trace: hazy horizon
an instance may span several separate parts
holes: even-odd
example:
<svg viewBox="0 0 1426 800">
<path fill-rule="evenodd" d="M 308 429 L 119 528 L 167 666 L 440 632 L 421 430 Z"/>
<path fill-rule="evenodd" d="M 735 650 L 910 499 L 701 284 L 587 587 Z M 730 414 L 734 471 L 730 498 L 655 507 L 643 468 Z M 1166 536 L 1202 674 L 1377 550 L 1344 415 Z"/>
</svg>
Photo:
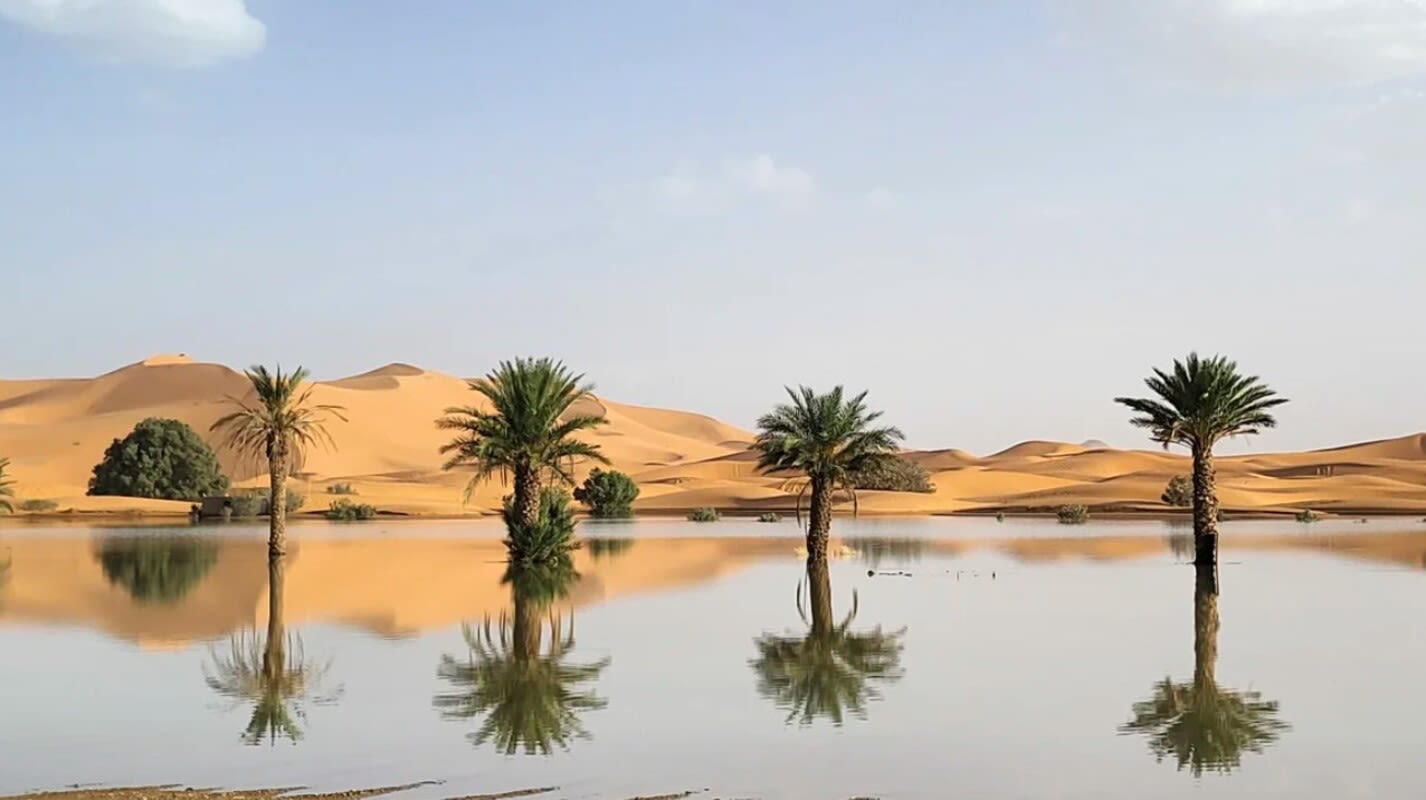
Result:
<svg viewBox="0 0 1426 800">
<path fill-rule="evenodd" d="M 1193 350 L 1228 355 L 1289 398 L 1276 431 L 1225 446 L 1227 452 L 1309 449 L 1404 435 L 1425 429 L 1426 347 L 1417 322 L 1426 285 L 1426 207 L 1419 193 L 1426 174 L 1426 3 L 1419 0 L 1102 0 L 986 3 L 568 4 L 432 2 L 421 7 L 265 0 L 192 0 L 184 14 L 164 0 L 0 0 L 0 70 L 21 78 L 0 83 L 0 264 L 11 334 L 26 342 L 0 358 L 0 379 L 90 377 L 162 352 L 233 366 L 282 361 L 331 380 L 397 361 L 470 378 L 517 354 L 558 356 L 618 402 L 690 410 L 748 428 L 793 383 L 862 389 L 916 447 L 992 452 L 1030 438 L 1154 449 L 1111 398 L 1142 393 L 1144 376 Z"/>
</svg>

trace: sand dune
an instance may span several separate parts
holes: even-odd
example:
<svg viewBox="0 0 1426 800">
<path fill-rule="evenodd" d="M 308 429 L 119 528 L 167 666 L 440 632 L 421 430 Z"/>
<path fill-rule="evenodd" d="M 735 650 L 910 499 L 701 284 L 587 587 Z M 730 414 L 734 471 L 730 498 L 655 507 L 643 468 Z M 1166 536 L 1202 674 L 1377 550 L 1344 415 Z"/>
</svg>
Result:
<svg viewBox="0 0 1426 800">
<path fill-rule="evenodd" d="M 77 513 L 115 511 L 183 513 L 186 504 L 83 496 L 91 470 L 109 443 L 148 416 L 179 418 L 217 444 L 208 427 L 231 407 L 229 397 L 247 395 L 246 379 L 232 368 L 162 355 L 89 379 L 0 381 L 0 456 L 9 457 L 20 498 L 48 498 Z M 435 515 L 491 513 L 506 490 L 498 481 L 478 488 L 468 504 L 461 501 L 467 476 L 443 471 L 439 447 L 450 437 L 433 423 L 446 407 L 482 404 L 465 379 L 395 362 L 361 374 L 314 385 L 314 400 L 343 406 L 350 421 L 330 426 L 336 448 L 311 452 L 295 485 L 310 494 L 309 509 L 325 507 L 324 488 L 335 482 L 354 483 L 363 500 L 396 513 Z M 1074 502 L 1101 509 L 1164 510 L 1158 498 L 1170 477 L 1189 472 L 1186 457 L 1159 450 L 1112 451 L 1096 440 L 1078 444 L 1038 440 L 1023 442 L 982 458 L 954 448 L 908 453 L 932 474 L 938 490 L 929 494 L 862 492 L 861 510 L 873 513 L 948 513 L 960 511 L 1043 510 Z M 618 403 L 599 396 L 577 411 L 605 413 L 610 424 L 590 435 L 619 469 L 632 475 L 644 488 L 637 508 L 650 513 L 677 513 L 703 505 L 741 511 L 791 510 L 799 487 L 793 481 L 759 474 L 749 447 L 753 434 L 704 415 Z M 1321 511 L 1426 513 L 1426 433 L 1305 453 L 1277 453 L 1218 459 L 1223 502 L 1230 510 L 1288 513 L 1307 506 Z M 219 449 L 222 465 L 238 485 L 260 485 L 260 468 Z"/>
</svg>

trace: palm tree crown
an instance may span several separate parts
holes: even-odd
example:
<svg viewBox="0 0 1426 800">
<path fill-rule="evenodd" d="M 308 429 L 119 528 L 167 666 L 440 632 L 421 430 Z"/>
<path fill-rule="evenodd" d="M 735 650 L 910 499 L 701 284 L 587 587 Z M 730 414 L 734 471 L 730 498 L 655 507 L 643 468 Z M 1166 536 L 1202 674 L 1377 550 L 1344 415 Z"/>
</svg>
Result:
<svg viewBox="0 0 1426 800">
<path fill-rule="evenodd" d="M 0 510 L 6 513 L 13 513 L 14 508 L 10 500 L 14 495 L 13 491 L 14 481 L 8 478 L 6 472 L 9 466 L 10 462 L 8 458 L 0 458 Z"/>
<path fill-rule="evenodd" d="M 225 432 L 224 445 L 244 456 L 271 461 L 275 457 L 283 459 L 285 468 L 290 469 L 301 465 L 307 448 L 317 444 L 332 446 L 332 439 L 325 426 L 327 416 L 346 422 L 342 406 L 310 403 L 311 386 L 302 387 L 310 373 L 302 366 L 285 375 L 280 366 L 270 372 L 265 366 L 257 365 L 246 371 L 255 395 L 255 401 L 250 403 L 230 397 L 237 410 L 217 420 L 210 430 Z"/>
<path fill-rule="evenodd" d="M 904 436 L 898 428 L 888 426 L 872 427 L 883 413 L 869 411 L 865 403 L 866 391 L 847 399 L 841 386 L 821 395 L 804 386 L 796 390 L 786 388 L 792 403 L 779 405 L 758 420 L 759 433 L 754 446 L 760 453 L 758 468 L 770 472 L 800 472 L 815 484 L 825 486 L 828 490 L 847 489 L 856 500 L 852 477 L 876 461 L 895 455 Z"/>
<path fill-rule="evenodd" d="M 545 474 L 565 484 L 573 484 L 572 461 L 582 457 L 605 464 L 609 463 L 596 445 L 576 440 L 573 435 L 607 424 L 603 414 L 570 414 L 570 410 L 577 402 L 589 398 L 594 387 L 559 362 L 548 358 L 521 358 L 500 363 L 496 370 L 469 385 L 489 402 L 492 411 L 473 406 L 447 408 L 436 425 L 459 434 L 440 451 L 450 456 L 444 469 L 467 467 L 476 470 L 466 490 L 467 499 L 477 485 L 495 475 L 515 471 L 518 482 L 523 472 L 538 482 Z"/>
<path fill-rule="evenodd" d="M 1156 368 L 1145 384 L 1159 399 L 1118 397 L 1116 401 L 1137 413 L 1130 424 L 1149 430 L 1152 439 L 1166 447 L 1177 444 L 1196 449 L 1211 449 L 1216 442 L 1227 437 L 1250 435 L 1277 426 L 1271 410 L 1287 402 L 1255 376 L 1241 375 L 1236 363 L 1222 356 L 1203 358 L 1192 352 L 1184 361 L 1175 360 L 1171 373 Z"/>
</svg>

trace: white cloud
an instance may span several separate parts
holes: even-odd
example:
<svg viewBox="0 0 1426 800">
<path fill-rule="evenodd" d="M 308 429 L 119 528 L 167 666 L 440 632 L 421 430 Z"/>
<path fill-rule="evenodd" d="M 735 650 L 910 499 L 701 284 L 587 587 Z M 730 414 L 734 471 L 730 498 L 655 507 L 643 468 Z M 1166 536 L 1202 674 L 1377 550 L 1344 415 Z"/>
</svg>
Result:
<svg viewBox="0 0 1426 800">
<path fill-rule="evenodd" d="M 778 164 L 769 154 L 726 158 L 719 169 L 701 169 L 697 164 L 685 163 L 672 173 L 656 180 L 653 185 L 654 193 L 661 206 L 674 213 L 716 213 L 752 203 L 769 204 L 780 210 L 794 211 L 806 208 L 818 189 L 811 174 L 800 168 Z"/>
<path fill-rule="evenodd" d="M 873 207 L 879 209 L 888 209 L 896 206 L 898 199 L 896 195 L 888 189 L 881 187 L 877 187 L 867 192 L 865 198 L 867 203 Z"/>
<path fill-rule="evenodd" d="M 0 16 L 42 34 L 52 36 L 105 60 L 183 67 L 204 66 L 257 53 L 265 44 L 266 30 L 264 24 L 249 13 L 244 0 L 0 0 Z"/>
<path fill-rule="evenodd" d="M 1369 84 L 1426 75 L 1426 0 L 1049 0 L 1068 20 L 1067 33 L 1102 52 L 1123 56 L 1192 81 L 1224 88 L 1279 89 L 1309 86 Z"/>
</svg>

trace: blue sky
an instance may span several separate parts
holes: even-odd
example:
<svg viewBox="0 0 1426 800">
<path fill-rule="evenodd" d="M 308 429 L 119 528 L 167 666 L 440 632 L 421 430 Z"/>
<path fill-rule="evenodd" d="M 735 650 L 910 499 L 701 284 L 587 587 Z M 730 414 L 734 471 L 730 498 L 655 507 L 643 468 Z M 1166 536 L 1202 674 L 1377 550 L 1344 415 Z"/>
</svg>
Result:
<svg viewBox="0 0 1426 800">
<path fill-rule="evenodd" d="M 791 383 L 859 387 L 921 446 L 956 446 L 986 453 L 1027 437 L 1140 443 L 1111 396 L 1136 392 L 1146 371 L 1192 349 L 1230 354 L 1295 400 L 1253 449 L 1323 446 L 1426 429 L 1426 339 L 1420 332 L 1426 246 L 1426 3 L 1421 0 L 1051 0 L 1044 2 L 369 2 L 239 0 L 0 0 L 0 275 L 13 342 L 0 364 L 3 377 L 92 375 L 161 351 L 236 365 L 281 359 L 334 378 L 397 360 L 470 376 L 513 354 L 556 354 L 587 373 L 613 400 L 693 409 L 747 426 Z"/>
</svg>

